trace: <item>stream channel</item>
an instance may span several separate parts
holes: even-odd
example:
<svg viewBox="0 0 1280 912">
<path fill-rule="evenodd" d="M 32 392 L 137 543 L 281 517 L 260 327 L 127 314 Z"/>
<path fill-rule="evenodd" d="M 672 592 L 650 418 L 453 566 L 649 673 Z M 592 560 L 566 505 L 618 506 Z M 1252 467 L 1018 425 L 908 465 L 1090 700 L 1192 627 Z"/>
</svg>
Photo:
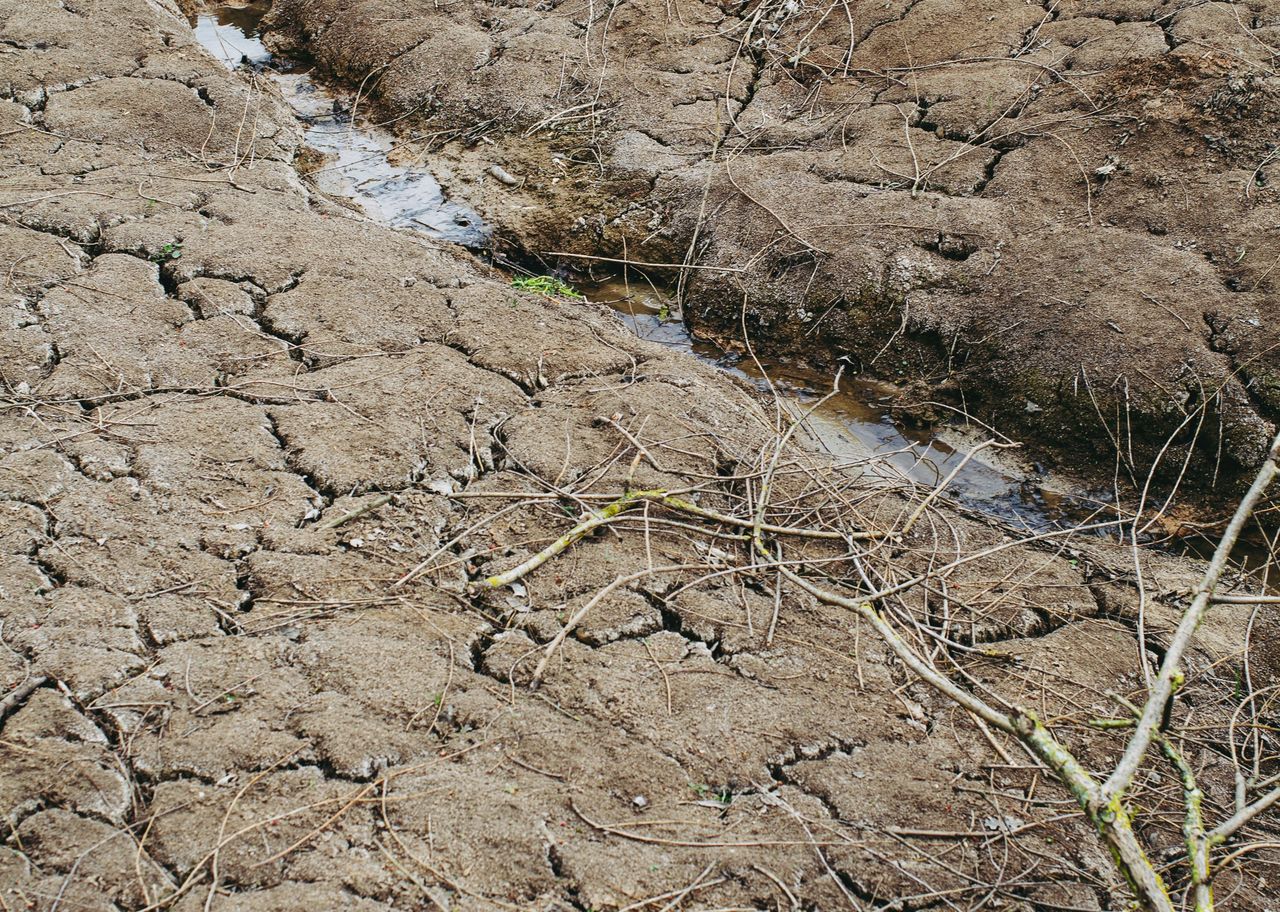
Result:
<svg viewBox="0 0 1280 912">
<path fill-rule="evenodd" d="M 243 68 L 271 81 L 292 108 L 304 130 L 305 143 L 325 157 L 324 163 L 307 176 L 319 192 L 354 203 L 373 221 L 468 247 L 483 257 L 493 242 L 482 217 L 463 204 L 448 199 L 429 168 L 395 164 L 398 140 L 388 129 L 351 116 L 352 93 L 321 83 L 306 64 L 273 56 L 261 40 L 261 23 L 271 0 L 258 0 L 244 6 L 213 6 L 194 17 L 194 33 L 201 45 L 231 70 Z M 932 487 L 953 471 L 977 439 L 959 426 L 914 427 L 897 420 L 888 406 L 894 390 L 887 385 L 855 378 L 843 380 L 839 393 L 826 401 L 807 421 L 812 444 L 843 460 L 859 461 L 878 454 L 877 471 Z M 792 364 L 745 360 L 694 337 L 676 315 L 662 287 L 630 285 L 617 275 L 579 288 L 590 301 L 610 306 L 636 335 L 688 353 L 767 393 L 770 383 L 792 410 L 808 407 L 830 391 L 831 378 Z M 1076 519 L 1103 505 L 1102 500 L 1083 493 L 1064 478 L 1052 477 L 1017 463 L 991 460 L 989 449 L 971 459 L 948 485 L 947 496 L 960 504 L 1021 528 L 1039 531 Z"/>
</svg>

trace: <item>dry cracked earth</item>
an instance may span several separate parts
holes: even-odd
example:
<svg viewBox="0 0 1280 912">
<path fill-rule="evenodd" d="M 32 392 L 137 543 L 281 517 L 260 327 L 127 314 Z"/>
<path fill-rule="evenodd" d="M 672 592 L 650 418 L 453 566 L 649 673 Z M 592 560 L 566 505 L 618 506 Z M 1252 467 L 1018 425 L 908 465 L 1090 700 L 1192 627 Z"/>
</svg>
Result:
<svg viewBox="0 0 1280 912">
<path fill-rule="evenodd" d="M 5 0 L 0 5 L 0 272 L 5 278 L 0 346 L 0 907 L 9 910 L 571 910 L 971 908 L 1120 909 L 1127 893 L 1071 799 L 1014 747 L 917 683 L 854 618 L 760 575 L 709 573 L 736 544 L 657 514 L 589 538 L 506 590 L 477 593 L 475 582 L 524 559 L 574 524 L 588 498 L 635 483 L 656 489 L 701 484 L 706 505 L 731 510 L 733 484 L 776 439 L 771 409 L 709 367 L 631 337 L 608 312 L 524 294 L 466 253 L 363 221 L 312 191 L 294 168 L 301 135 L 292 114 L 261 80 L 225 70 L 194 42 L 185 12 L 161 0 Z M 974 685 L 1037 708 L 1101 770 L 1117 745 L 1085 724 L 1139 684 L 1138 581 L 1145 587 L 1145 643 L 1157 654 L 1199 569 L 1191 561 L 1080 538 L 1014 543 L 1007 532 L 934 501 L 926 521 L 895 547 L 894 560 L 916 570 L 1005 543 L 947 578 L 947 610 Z M 990 3 L 991 12 L 878 3 L 852 58 L 837 53 L 844 13 L 802 29 L 827 67 L 874 68 L 901 44 L 893 24 L 931 10 L 942 55 L 948 25 L 969 16 L 988 30 L 1036 27 L 1060 48 L 1150 48 L 1173 80 L 1217 58 L 1165 52 L 1224 3 L 1153 25 L 1120 2 L 1110 18 L 1047 19 L 1038 5 Z M 1246 606 L 1226 606 L 1202 632 L 1190 664 L 1203 688 L 1177 711 L 1197 724 L 1189 748 L 1214 814 L 1228 814 L 1233 792 L 1226 723 L 1244 659 L 1258 688 L 1278 682 L 1277 625 Z M 384 77 L 460 60 L 461 76 L 438 70 L 457 105 L 507 103 L 533 118 L 501 75 L 517 44 L 482 67 L 473 46 L 483 10 L 360 4 L 347 23 L 412 23 L 349 39 L 365 68 L 400 60 Z M 1069 172 L 1068 159 L 1034 143 L 1004 154 L 993 178 L 983 155 L 921 181 L 930 213 L 1015 204 L 945 195 L 939 186 L 992 188 L 1038 156 Z M 1247 832 L 1262 846 L 1218 875 L 1219 903 L 1230 909 L 1275 909 L 1276 824 L 1264 815 Z M 732 73 L 733 38 L 713 42 L 705 63 L 671 65 L 671 84 L 742 80 L 740 122 L 764 118 L 755 99 L 790 105 L 804 81 Z M 539 690 L 528 687 L 530 667 L 570 614 L 613 580 L 661 563 L 702 569 L 634 580 L 602 600 L 557 653 Z M 1173 860 L 1180 838 L 1165 775 L 1144 781 L 1143 839 Z M 1124 262 L 1213 287 L 1228 266 L 1187 250 L 1159 259 L 1131 251 Z M 1007 85 L 996 81 L 977 109 L 936 101 L 929 116 L 946 135 L 1011 104 Z M 696 31 L 716 6 L 676 2 L 611 6 L 619 33 L 635 10 Z M 870 206 L 778 149 L 740 165 L 780 171 L 788 184 L 829 184 L 849 206 Z M 849 508 L 887 526 L 911 506 L 910 492 L 872 485 Z M 561 54 L 557 12 L 485 7 L 496 20 L 519 19 L 547 53 Z M 271 16 L 315 35 L 314 16 L 341 23 L 339 4 L 287 2 Z M 823 459 L 798 452 L 778 496 L 803 505 Z M 1093 205 L 1118 245 L 1192 230 L 1142 234 L 1101 203 Z M 676 159 L 680 119 L 655 120 L 671 135 L 626 139 Z M 986 271 L 984 254 L 951 259 L 947 240 L 912 254 Z M 1031 253 L 1008 240 L 1000 268 L 1029 270 Z M 1038 235 L 1047 268 L 1081 256 Z M 1242 285 L 1260 282 L 1265 259 L 1250 243 Z M 723 218 L 705 256 L 739 243 Z M 933 155 L 962 140 L 935 138 L 907 122 Z M 1200 330 L 1197 298 L 1168 298 Z M 1258 307 L 1266 287 L 1231 298 L 1234 308 Z M 827 132 L 832 167 L 856 167 Z M 493 97 L 472 93 L 467 80 L 491 78 Z M 1132 160 L 1159 141 L 1133 133 Z M 689 88 L 688 116 L 700 127 L 698 90 Z M 717 183 L 707 206 L 736 206 Z M 637 98 L 658 71 L 636 71 Z"/>
</svg>

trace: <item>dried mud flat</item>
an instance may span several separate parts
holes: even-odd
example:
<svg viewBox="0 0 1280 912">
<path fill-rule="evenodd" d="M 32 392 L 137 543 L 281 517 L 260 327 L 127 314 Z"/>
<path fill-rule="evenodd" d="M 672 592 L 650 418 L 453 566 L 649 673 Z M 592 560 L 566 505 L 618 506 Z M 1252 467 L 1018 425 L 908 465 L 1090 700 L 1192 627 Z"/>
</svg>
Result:
<svg viewBox="0 0 1280 912">
<path fill-rule="evenodd" d="M 719 572 L 741 558 L 733 524 L 704 524 L 654 509 L 580 543 L 510 587 L 484 592 L 485 575 L 513 567 L 624 487 L 697 488 L 703 510 L 747 516 L 744 495 L 778 440 L 772 411 L 709 368 L 633 338 L 606 312 L 523 294 L 464 253 L 360 220 L 312 192 L 294 170 L 300 135 L 292 114 L 264 83 L 227 71 L 198 48 L 182 10 L 140 0 L 0 5 L 0 267 L 6 277 L 0 465 L 0 897 L 6 909 L 554 909 L 1121 908 L 1127 892 L 1072 800 L 1009 742 L 916 682 L 854 618 L 763 572 Z M 1140 685 L 1139 636 L 1158 653 L 1199 570 L 1190 562 L 1073 537 L 1025 543 L 915 492 L 846 478 L 817 456 L 786 451 L 770 520 L 800 526 L 836 506 L 869 530 L 925 518 L 900 541 L 865 556 L 872 573 L 908 575 L 977 554 L 939 577 L 945 595 L 904 596 L 894 610 L 934 623 L 963 649 L 939 655 L 999 699 L 1033 705 L 1096 767 L 1106 768 L 1119 742 L 1086 724 Z M 1276 684 L 1275 623 L 1243 604 L 1216 612 L 1188 660 L 1196 682 L 1176 710 L 1213 814 L 1230 814 L 1235 786 L 1227 747 L 1244 658 L 1253 688 Z M 1261 846 L 1217 875 L 1224 908 L 1274 907 L 1275 823 L 1262 815 L 1245 832 Z M 1140 784 L 1141 832 L 1177 881 L 1178 811 L 1167 773 L 1152 770 Z M 553 657 L 540 690 L 528 687 L 532 667 L 574 611 L 622 577 Z M 460 37 L 419 11 L 457 58 L 469 45 Z M 821 539 L 796 549 L 799 560 L 832 560 Z M 309 12 L 281 4 L 278 24 Z"/>
</svg>

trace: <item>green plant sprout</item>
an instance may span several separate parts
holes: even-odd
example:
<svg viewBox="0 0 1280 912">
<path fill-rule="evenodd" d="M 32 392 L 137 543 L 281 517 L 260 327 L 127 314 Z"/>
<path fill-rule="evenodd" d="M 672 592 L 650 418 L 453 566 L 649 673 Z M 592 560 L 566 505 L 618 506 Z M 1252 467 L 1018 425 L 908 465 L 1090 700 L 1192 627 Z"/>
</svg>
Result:
<svg viewBox="0 0 1280 912">
<path fill-rule="evenodd" d="M 152 257 L 153 261 L 162 263 L 166 261 L 179 259 L 182 255 L 182 246 L 180 242 L 171 242 L 163 245 L 157 254 Z"/>
<path fill-rule="evenodd" d="M 551 298 L 561 298 L 573 300 L 583 300 L 584 296 L 562 280 L 551 276 L 530 276 L 514 278 L 511 283 L 513 288 L 538 294 Z"/>
</svg>

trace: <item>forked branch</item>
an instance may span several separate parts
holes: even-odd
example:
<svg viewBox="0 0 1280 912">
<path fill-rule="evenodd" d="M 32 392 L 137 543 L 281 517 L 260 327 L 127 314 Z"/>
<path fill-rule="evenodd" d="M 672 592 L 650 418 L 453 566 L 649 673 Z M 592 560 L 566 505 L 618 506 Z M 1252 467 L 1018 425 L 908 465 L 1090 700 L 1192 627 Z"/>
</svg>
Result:
<svg viewBox="0 0 1280 912">
<path fill-rule="evenodd" d="M 864 590 L 855 591 L 827 571 L 834 561 L 851 561 L 860 568 L 859 540 L 901 541 L 939 494 L 932 491 L 896 528 L 878 532 L 856 530 L 849 516 L 830 506 L 821 519 L 806 527 L 766 521 L 782 450 L 798 424 L 808 416 L 800 416 L 765 457 L 759 473 L 748 480 L 741 515 L 704 508 L 681 494 L 663 490 L 627 490 L 600 510 L 592 512 L 548 546 L 514 568 L 483 580 L 484 587 L 506 586 L 533 571 L 597 529 L 646 504 L 708 523 L 745 530 L 733 538 L 750 543 L 751 555 L 723 572 L 775 576 L 823 603 L 850 611 L 867 624 L 910 673 L 987 725 L 1017 740 L 1068 790 L 1093 826 L 1140 905 L 1152 912 L 1174 912 L 1175 904 L 1156 866 L 1134 830 L 1134 812 L 1125 798 L 1155 741 L 1181 783 L 1184 810 L 1182 826 L 1190 874 L 1188 894 L 1194 912 L 1211 912 L 1214 904 L 1210 863 L 1212 850 L 1280 800 L 1280 789 L 1268 792 L 1215 829 L 1208 829 L 1203 816 L 1204 795 L 1188 762 L 1165 729 L 1172 700 L 1185 682 L 1181 664 L 1198 627 L 1217 600 L 1216 590 L 1243 529 L 1278 473 L 1279 434 L 1249 489 L 1237 507 L 1173 635 L 1160 668 L 1133 719 L 1099 727 L 1131 729 L 1123 755 L 1104 780 L 1086 768 L 1071 749 L 1028 707 L 999 708 L 934 664 L 933 656 L 901 633 L 902 622 L 892 612 L 891 599 L 964 561 L 958 561 L 903 582 L 888 581 L 877 589 L 863 573 Z M 589 612 L 620 587 L 655 573 L 686 570 L 695 565 L 673 565 L 623 574 L 586 602 L 547 646 L 532 679 L 535 687 L 542 679 L 555 652 Z M 848 548 L 843 557 L 788 559 L 782 542 L 801 543 L 808 539 L 821 548 L 837 542 Z"/>
</svg>

